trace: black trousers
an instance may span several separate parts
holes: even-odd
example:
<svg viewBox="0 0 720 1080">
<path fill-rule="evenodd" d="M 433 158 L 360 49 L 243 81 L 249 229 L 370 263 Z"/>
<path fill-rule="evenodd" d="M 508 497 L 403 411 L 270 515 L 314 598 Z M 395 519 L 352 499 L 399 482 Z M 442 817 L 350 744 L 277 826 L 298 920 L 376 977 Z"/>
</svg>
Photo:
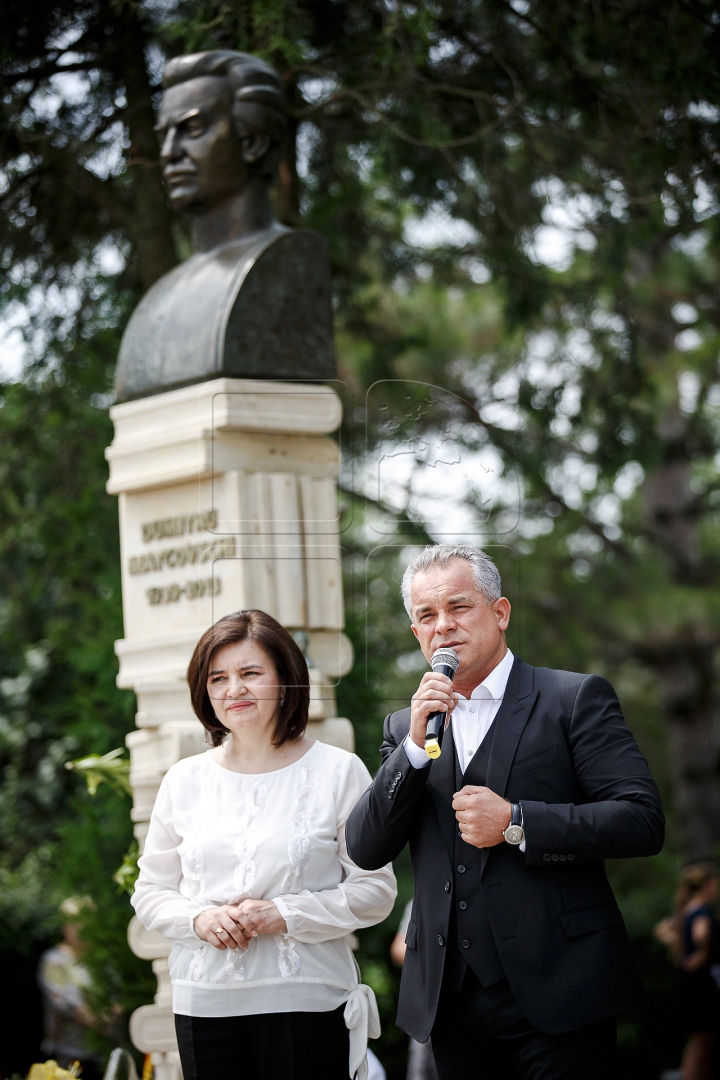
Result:
<svg viewBox="0 0 720 1080">
<path fill-rule="evenodd" d="M 203 1018 L 175 1015 L 175 1023 L 184 1080 L 348 1080 L 349 1034 L 344 1019 L 344 1005 L 333 1011 L 261 1014 L 242 1016 Z"/>
<path fill-rule="evenodd" d="M 616 1018 L 603 1020 L 581 1029 L 558 1035 L 547 1035 L 534 1028 L 523 1015 L 505 979 L 485 988 L 468 968 L 459 994 L 443 987 L 436 1021 L 432 1031 L 432 1046 L 440 1080 L 611 1080 L 615 1075 Z"/>
</svg>

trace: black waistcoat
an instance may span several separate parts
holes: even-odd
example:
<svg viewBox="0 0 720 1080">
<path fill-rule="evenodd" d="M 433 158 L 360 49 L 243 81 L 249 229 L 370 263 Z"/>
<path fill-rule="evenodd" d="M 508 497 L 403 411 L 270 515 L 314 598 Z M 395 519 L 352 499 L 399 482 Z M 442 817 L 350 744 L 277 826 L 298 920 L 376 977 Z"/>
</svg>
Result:
<svg viewBox="0 0 720 1080">
<path fill-rule="evenodd" d="M 456 828 L 455 842 L 453 906 L 448 933 L 448 953 L 446 958 L 445 979 L 448 986 L 459 993 L 467 965 L 485 987 L 504 979 L 505 975 L 486 913 L 481 884 L 481 850 L 463 841 Z M 485 786 L 489 759 L 496 725 L 494 721 L 463 775 L 453 741 L 447 740 L 442 749 L 453 753 L 455 769 L 455 792 L 466 785 Z"/>
</svg>

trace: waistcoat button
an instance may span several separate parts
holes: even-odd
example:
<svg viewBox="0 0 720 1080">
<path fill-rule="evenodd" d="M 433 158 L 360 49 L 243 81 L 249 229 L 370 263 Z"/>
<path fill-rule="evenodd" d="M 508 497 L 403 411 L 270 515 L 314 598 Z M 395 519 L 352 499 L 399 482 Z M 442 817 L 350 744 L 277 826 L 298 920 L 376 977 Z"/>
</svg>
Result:
<svg viewBox="0 0 720 1080">
<path fill-rule="evenodd" d="M 548 862 L 552 861 L 551 860 L 551 856 L 548 852 L 543 855 L 543 861 Z"/>
<path fill-rule="evenodd" d="M 463 939 L 461 943 L 462 947 L 466 949 L 470 947 L 470 941 L 466 939 Z"/>
<path fill-rule="evenodd" d="M 458 907 L 459 905 L 460 910 L 466 910 L 468 905 L 465 901 L 460 901 Z"/>
<path fill-rule="evenodd" d="M 559 855 L 555 853 L 551 856 L 553 862 L 555 862 L 559 861 Z"/>
<path fill-rule="evenodd" d="M 568 857 L 568 861 L 574 861 L 575 856 L 571 853 L 572 854 L 568 854 L 567 859 Z"/>
<path fill-rule="evenodd" d="M 463 873 L 464 873 L 466 869 L 464 865 L 460 864 L 457 868 L 457 872 L 462 874 Z"/>
<path fill-rule="evenodd" d="M 451 885 L 452 884 L 448 881 L 447 881 L 444 886 L 444 890 L 446 893 L 450 891 Z"/>
<path fill-rule="evenodd" d="M 437 941 L 440 946 L 442 946 L 444 944 L 443 937 L 440 935 L 437 936 Z"/>
</svg>

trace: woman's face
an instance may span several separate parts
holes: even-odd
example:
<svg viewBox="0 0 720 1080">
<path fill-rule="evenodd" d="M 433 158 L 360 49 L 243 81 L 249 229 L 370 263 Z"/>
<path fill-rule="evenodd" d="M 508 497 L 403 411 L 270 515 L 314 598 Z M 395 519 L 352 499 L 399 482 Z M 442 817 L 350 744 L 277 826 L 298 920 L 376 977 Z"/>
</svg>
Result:
<svg viewBox="0 0 720 1080">
<path fill-rule="evenodd" d="M 253 641 L 245 640 L 221 648 L 212 657 L 207 683 L 207 692 L 218 720 L 233 733 L 265 732 L 268 740 L 272 740 L 279 711 L 282 688 L 273 662 L 263 648 Z"/>
</svg>

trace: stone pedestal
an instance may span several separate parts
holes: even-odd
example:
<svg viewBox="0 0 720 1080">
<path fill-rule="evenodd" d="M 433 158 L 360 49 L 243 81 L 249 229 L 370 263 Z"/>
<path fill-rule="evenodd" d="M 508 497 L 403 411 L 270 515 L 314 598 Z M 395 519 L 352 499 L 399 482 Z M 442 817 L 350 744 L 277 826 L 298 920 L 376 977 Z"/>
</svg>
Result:
<svg viewBox="0 0 720 1080">
<path fill-rule="evenodd" d="M 338 445 L 327 436 L 341 424 L 341 403 L 332 387 L 221 378 L 112 407 L 116 435 L 106 454 L 110 468 L 108 492 L 119 495 L 124 629 L 126 636 L 115 644 L 120 666 L 117 685 L 134 690 L 138 702 L 137 729 L 126 737 L 130 751 L 134 833 L 142 846 L 161 777 L 176 760 L 207 749 L 204 730 L 192 712 L 185 674 L 194 646 L 204 630 L 222 616 L 240 609 L 262 608 L 293 632 L 303 632 L 311 668 L 310 736 L 353 749 L 353 730 L 348 720 L 336 717 L 334 681 L 353 666 L 352 646 L 343 632 L 342 570 L 339 544 L 336 481 L 339 468 Z M 159 982 L 155 1003 L 139 1009 L 131 1018 L 131 1036 L 138 1049 L 153 1054 L 158 1080 L 179 1078 L 167 969 L 168 942 L 132 921 L 129 932 L 130 946 L 136 954 L 152 961 Z"/>
</svg>

